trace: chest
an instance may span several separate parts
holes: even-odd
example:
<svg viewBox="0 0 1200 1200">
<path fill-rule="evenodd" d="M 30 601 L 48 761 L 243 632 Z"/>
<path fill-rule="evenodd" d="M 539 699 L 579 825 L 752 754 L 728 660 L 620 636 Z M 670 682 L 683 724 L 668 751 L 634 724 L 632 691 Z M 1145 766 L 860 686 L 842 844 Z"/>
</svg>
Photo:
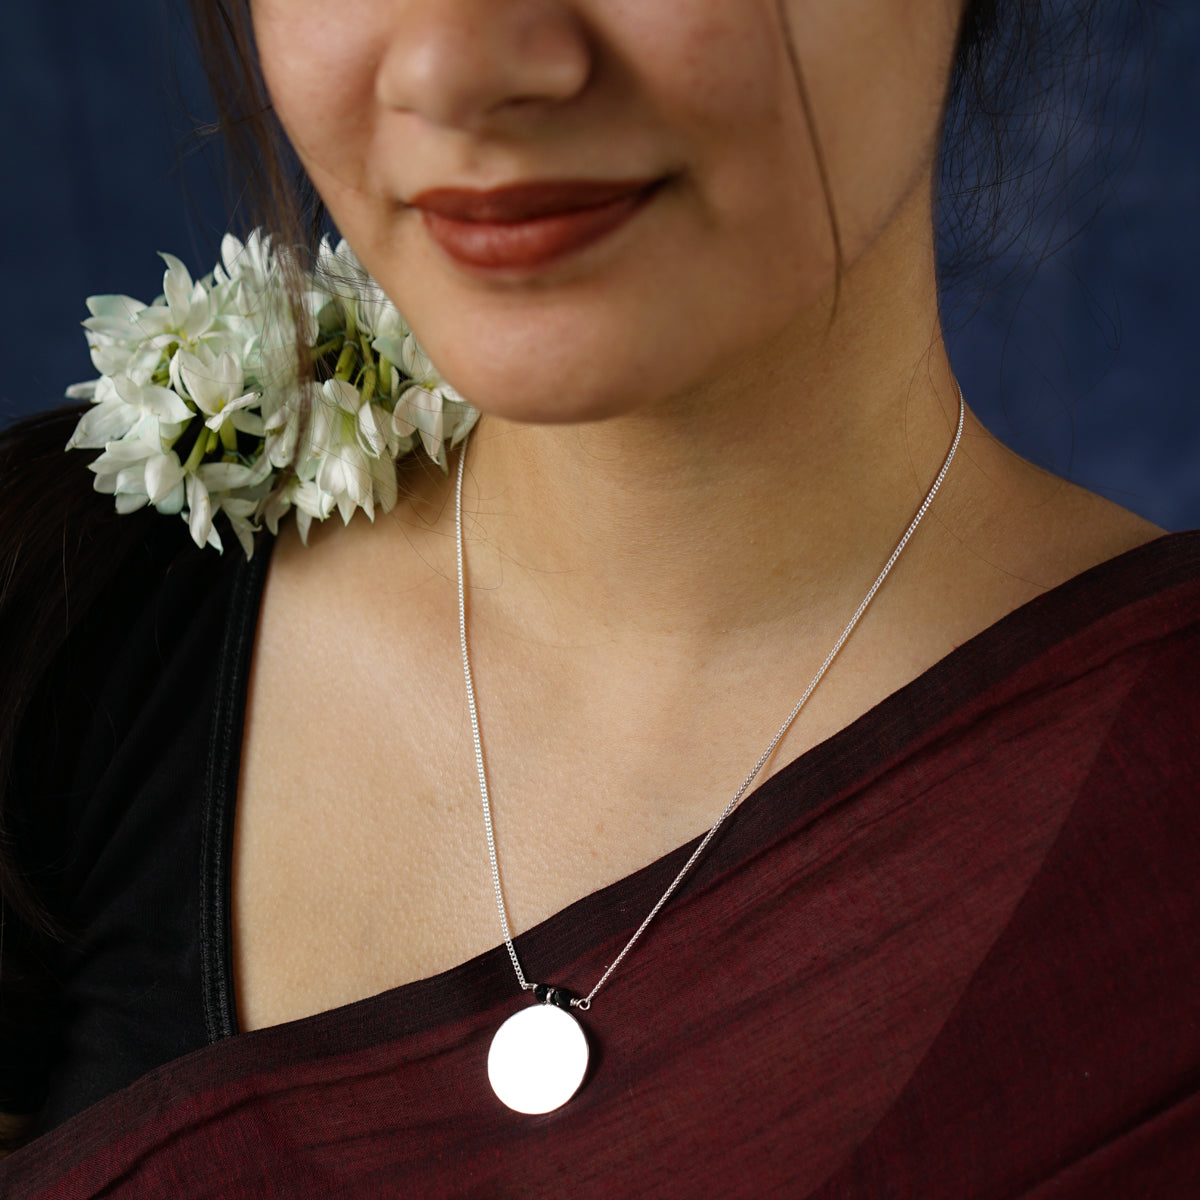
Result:
<svg viewBox="0 0 1200 1200">
<path fill-rule="evenodd" d="M 446 970 L 495 947 L 502 940 L 463 673 L 453 576 L 413 569 L 403 590 L 372 593 L 364 580 L 390 578 L 382 572 L 292 569 L 286 549 L 273 560 L 260 609 L 250 677 L 234 825 L 231 891 L 234 979 L 241 1027 L 248 1030 L 310 1015 Z M 682 653 L 624 654 L 494 635 L 484 618 L 474 628 L 472 650 L 497 864 L 509 919 L 516 934 L 705 834 L 737 791 L 827 650 L 827 637 L 706 658 Z M 848 724 L 945 652 L 936 644 L 897 658 L 894 639 L 883 625 L 864 629 L 754 781 L 754 785 Z"/>
<path fill-rule="evenodd" d="M 234 975 L 240 1024 L 244 1031 L 307 1016 L 449 969 L 496 946 L 502 939 L 454 619 L 408 636 L 387 619 L 342 621 L 269 587 L 262 606 L 249 689 L 234 826 L 231 890 Z M 703 833 L 721 810 L 747 765 L 735 749 L 697 756 L 705 731 L 689 730 L 663 753 L 661 727 L 636 741 L 632 714 L 615 729 L 577 728 L 572 681 L 509 676 L 507 687 L 486 686 L 498 673 L 484 669 L 480 699 L 496 851 L 513 933 L 529 928 L 580 898 L 620 879 Z"/>
</svg>

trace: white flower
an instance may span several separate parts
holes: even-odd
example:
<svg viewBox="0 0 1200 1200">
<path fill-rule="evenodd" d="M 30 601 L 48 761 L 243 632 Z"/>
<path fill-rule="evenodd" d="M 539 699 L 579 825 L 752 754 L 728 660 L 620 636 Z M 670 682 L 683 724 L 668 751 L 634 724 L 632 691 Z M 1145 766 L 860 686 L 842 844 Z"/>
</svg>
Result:
<svg viewBox="0 0 1200 1200">
<path fill-rule="evenodd" d="M 103 448 L 107 443 L 124 437 L 142 416 L 137 408 L 126 403 L 118 391 L 112 377 L 104 376 L 94 383 L 75 385 L 67 391 L 68 397 L 74 399 L 89 398 L 94 406 L 85 413 L 78 423 L 67 445 L 67 449 L 80 448 Z"/>
<path fill-rule="evenodd" d="M 103 378 L 96 383 L 92 398 L 93 407 L 81 418 L 66 448 L 101 448 L 116 440 L 127 437 L 174 440 L 192 417 L 192 411 L 185 401 L 169 389 L 152 384 L 139 385 L 126 374 Z"/>
<path fill-rule="evenodd" d="M 323 384 L 313 406 L 310 454 L 317 464 L 315 482 L 320 491 L 332 497 L 344 522 L 348 522 L 356 507 L 361 507 L 374 520 L 375 486 L 381 475 L 390 471 L 393 483 L 379 499 L 386 512 L 395 502 L 394 464 L 389 449 L 390 421 L 383 407 L 366 401 L 358 390 L 344 380 L 329 380 Z M 372 468 L 372 461 L 386 457 L 385 472 Z"/>
<path fill-rule="evenodd" d="M 316 287 L 331 296 L 354 302 L 369 291 L 378 288 L 345 240 L 341 239 L 335 247 L 328 238 L 322 238 L 318 248 L 314 279 Z"/>
<path fill-rule="evenodd" d="M 245 376 L 242 366 L 230 352 L 224 352 L 216 357 L 207 354 L 203 360 L 182 348 L 173 358 L 170 365 L 171 377 L 180 393 L 186 394 L 206 417 L 205 425 L 210 429 L 222 434 L 227 421 L 233 429 L 262 437 L 265 431 L 261 414 L 245 411 L 258 402 L 259 394 L 254 390 L 245 391 Z"/>
<path fill-rule="evenodd" d="M 132 512 L 150 503 L 163 513 L 179 513 L 184 501 L 184 471 L 174 450 L 164 450 L 155 430 L 148 423 L 142 427 L 141 436 L 132 436 L 111 442 L 103 453 L 90 464 L 90 469 L 97 475 L 93 485 L 98 492 L 115 495 L 118 512 Z"/>
<path fill-rule="evenodd" d="M 443 412 L 443 398 L 435 391 L 425 387 L 415 385 L 404 390 L 392 413 L 392 427 L 399 436 L 406 436 L 418 432 L 427 454 L 445 469 L 446 458 L 443 446 L 444 427 Z"/>
<path fill-rule="evenodd" d="M 151 306 L 124 295 L 91 297 L 85 328 L 99 379 L 69 388 L 69 397 L 90 400 L 67 446 L 103 450 L 91 465 L 97 490 L 112 495 L 121 513 L 148 505 L 183 517 L 196 544 L 223 548 L 215 520 L 223 512 L 248 558 L 260 520 L 276 533 L 279 520 L 292 509 L 306 541 L 312 519 L 324 520 L 337 510 L 345 522 L 361 507 L 372 520 L 377 506 L 387 511 L 397 503 L 396 457 L 418 444 L 445 469 L 447 447 L 463 439 L 478 415 L 438 374 L 402 317 L 346 244 L 321 241 L 313 274 L 304 278 L 296 260 L 255 231 L 244 243 L 227 234 L 214 272 L 197 281 L 180 260 L 166 253 L 163 293 Z M 298 343 L 308 347 L 319 382 L 300 379 Z"/>
<path fill-rule="evenodd" d="M 163 252 L 162 257 L 168 266 L 163 283 L 163 301 L 142 309 L 134 319 L 149 347 L 164 351 L 174 344 L 195 351 L 202 345 L 215 354 L 236 347 L 242 339 L 226 318 L 237 315 L 232 303 L 235 293 L 231 284 L 210 288 L 202 281 L 194 281 L 182 262 L 173 256 Z"/>
<path fill-rule="evenodd" d="M 173 450 L 147 459 L 145 467 L 145 482 L 149 501 L 162 513 L 176 513 L 181 510 L 185 496 L 183 468 L 177 454 Z"/>
<path fill-rule="evenodd" d="M 401 437 L 418 431 L 426 453 L 445 470 L 447 466 L 445 447 L 447 442 L 452 446 L 457 445 L 468 433 L 478 415 L 440 375 L 410 332 L 399 345 L 386 338 L 376 339 L 389 349 L 396 351 L 398 364 L 413 383 L 401 392 L 392 414 L 393 429 Z"/>
<path fill-rule="evenodd" d="M 400 312 L 373 282 L 374 293 L 359 298 L 357 302 L 357 315 L 359 328 L 367 336 L 373 338 L 382 338 L 392 341 L 401 340 L 411 332 Z"/>
<path fill-rule="evenodd" d="M 162 355 L 159 348 L 150 344 L 137 319 L 147 308 L 139 301 L 124 295 L 91 296 L 86 303 L 92 316 L 84 322 L 93 364 L 103 377 L 124 374 L 141 383 L 149 380 Z"/>
<path fill-rule="evenodd" d="M 220 502 L 220 511 L 224 512 L 248 560 L 252 557 L 254 546 L 253 536 L 258 528 L 253 519 L 260 504 L 252 499 L 244 499 L 225 495 Z"/>
<path fill-rule="evenodd" d="M 242 293 L 240 306 L 243 312 L 251 311 L 255 300 L 265 292 L 274 280 L 276 272 L 275 258 L 270 246 L 270 240 L 255 229 L 244 243 L 228 232 L 223 238 L 221 245 L 221 263 L 214 271 L 214 280 L 219 284 L 228 281 L 236 283 Z"/>
<path fill-rule="evenodd" d="M 188 476 L 186 485 L 188 510 L 187 518 L 191 535 L 197 546 L 211 545 L 220 552 L 224 549 L 220 537 L 213 524 L 213 514 L 210 494 L 206 485 L 197 473 Z"/>
<path fill-rule="evenodd" d="M 332 514 L 336 505 L 333 495 L 322 492 L 314 480 L 305 480 L 293 474 L 280 489 L 269 497 L 262 511 L 262 519 L 272 534 L 278 533 L 278 522 L 290 509 L 295 508 L 297 528 L 303 544 L 307 544 L 312 519 L 324 520 Z"/>
<path fill-rule="evenodd" d="M 309 439 L 301 446 L 301 430 L 307 427 L 306 416 L 311 407 L 314 386 L 309 384 L 284 397 L 276 409 L 265 418 L 265 454 L 273 467 L 286 468 L 298 460 L 309 457 Z"/>
</svg>

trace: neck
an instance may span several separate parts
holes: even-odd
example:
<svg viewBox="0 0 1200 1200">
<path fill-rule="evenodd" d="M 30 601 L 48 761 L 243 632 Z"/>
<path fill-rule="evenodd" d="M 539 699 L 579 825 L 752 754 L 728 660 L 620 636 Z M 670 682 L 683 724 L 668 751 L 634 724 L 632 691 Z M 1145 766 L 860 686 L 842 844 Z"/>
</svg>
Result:
<svg viewBox="0 0 1200 1200">
<path fill-rule="evenodd" d="M 846 611 L 847 598 L 865 589 L 908 524 L 946 456 L 957 418 L 958 395 L 940 333 L 931 249 L 914 259 L 911 240 L 894 237 L 878 244 L 843 277 L 835 315 L 825 303 L 754 356 L 698 390 L 668 399 L 652 410 L 581 426 L 521 426 L 487 416 L 470 440 L 464 501 L 472 581 L 509 595 L 512 613 L 543 623 L 585 620 L 634 634 L 711 635 L 792 619 L 800 608 L 818 618 Z"/>
</svg>

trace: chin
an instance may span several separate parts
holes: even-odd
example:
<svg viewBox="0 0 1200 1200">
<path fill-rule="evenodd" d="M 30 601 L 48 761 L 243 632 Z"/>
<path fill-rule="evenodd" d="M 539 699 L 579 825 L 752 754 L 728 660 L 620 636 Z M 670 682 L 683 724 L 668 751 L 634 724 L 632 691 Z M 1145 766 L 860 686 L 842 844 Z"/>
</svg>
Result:
<svg viewBox="0 0 1200 1200">
<path fill-rule="evenodd" d="M 480 412 L 516 422 L 538 424 L 570 424 L 608 420 L 652 407 L 671 387 L 661 355 L 648 355 L 628 338 L 608 337 L 585 322 L 572 329 L 561 317 L 538 329 L 524 323 L 507 328 L 489 328 L 487 322 L 474 323 L 474 335 L 465 339 L 458 324 L 412 321 L 419 341 L 445 378 Z M 612 346 L 622 347 L 624 353 L 613 353 Z"/>
<path fill-rule="evenodd" d="M 517 423 L 545 425 L 563 425 L 602 421 L 628 415 L 652 403 L 654 397 L 621 384 L 619 380 L 594 381 L 582 379 L 579 372 L 507 371 L 475 363 L 457 363 L 451 354 L 439 369 L 459 392 L 483 413 Z"/>
</svg>

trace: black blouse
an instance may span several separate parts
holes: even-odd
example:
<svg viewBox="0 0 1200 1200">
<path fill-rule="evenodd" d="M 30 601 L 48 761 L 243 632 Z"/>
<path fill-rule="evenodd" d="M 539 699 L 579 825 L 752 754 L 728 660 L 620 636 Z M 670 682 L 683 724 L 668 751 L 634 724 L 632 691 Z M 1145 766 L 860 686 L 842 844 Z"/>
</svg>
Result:
<svg viewBox="0 0 1200 1200">
<path fill-rule="evenodd" d="M 231 974 L 219 957 L 228 947 L 211 933 L 222 924 L 246 687 L 257 613 L 272 542 L 264 541 L 250 564 L 236 551 L 221 557 L 190 545 L 182 529 L 167 522 L 129 556 L 105 596 L 81 621 L 22 724 L 8 811 L 20 862 L 67 937 L 48 946 L 18 927 L 8 932 L 47 966 L 51 981 L 51 1004 L 33 1028 L 11 1032 L 0 1058 L 0 1110 L 39 1111 L 37 1129 L 44 1132 L 151 1069 L 232 1032 L 233 1001 L 222 991 Z"/>
</svg>

